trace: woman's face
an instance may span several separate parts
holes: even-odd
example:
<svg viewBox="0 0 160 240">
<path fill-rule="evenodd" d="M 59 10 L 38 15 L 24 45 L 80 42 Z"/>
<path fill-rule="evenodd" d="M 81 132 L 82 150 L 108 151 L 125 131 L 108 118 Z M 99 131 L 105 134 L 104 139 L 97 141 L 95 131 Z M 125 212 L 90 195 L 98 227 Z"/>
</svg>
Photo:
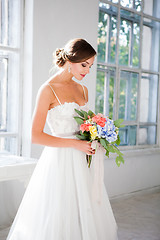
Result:
<svg viewBox="0 0 160 240">
<path fill-rule="evenodd" d="M 85 75 L 89 73 L 90 69 L 93 64 L 95 57 L 94 55 L 93 57 L 92 57 L 88 59 L 83 62 L 77 63 L 70 63 L 70 69 L 72 70 L 70 70 L 74 77 L 78 80 L 82 80 L 85 76 Z"/>
</svg>

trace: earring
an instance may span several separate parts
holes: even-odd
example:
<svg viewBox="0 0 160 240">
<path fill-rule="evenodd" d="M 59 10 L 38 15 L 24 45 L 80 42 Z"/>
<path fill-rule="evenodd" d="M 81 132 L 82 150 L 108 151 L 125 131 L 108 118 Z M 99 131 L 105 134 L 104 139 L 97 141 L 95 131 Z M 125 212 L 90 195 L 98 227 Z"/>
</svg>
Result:
<svg viewBox="0 0 160 240">
<path fill-rule="evenodd" d="M 69 64 L 68 70 L 69 74 L 71 69 Z"/>
</svg>

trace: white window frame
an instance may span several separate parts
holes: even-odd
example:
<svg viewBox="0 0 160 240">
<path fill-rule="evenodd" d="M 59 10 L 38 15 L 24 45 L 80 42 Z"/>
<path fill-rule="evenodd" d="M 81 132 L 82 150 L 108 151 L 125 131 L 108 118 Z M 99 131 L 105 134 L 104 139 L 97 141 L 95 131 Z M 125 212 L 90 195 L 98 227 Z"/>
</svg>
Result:
<svg viewBox="0 0 160 240">
<path fill-rule="evenodd" d="M 140 62 L 140 66 L 137 68 L 131 68 L 133 67 L 119 65 L 119 40 L 120 18 L 120 11 L 121 9 L 129 11 L 138 15 L 141 16 L 140 25 L 140 29 L 142 29 L 143 25 L 143 19 L 148 17 L 151 21 L 152 20 L 160 22 L 160 19 L 144 13 L 143 11 L 144 5 L 144 0 L 142 0 L 142 7 L 141 11 L 137 11 L 132 8 L 123 7 L 120 3 L 120 0 L 116 3 L 106 0 L 100 0 L 99 2 L 108 4 L 117 7 L 118 11 L 117 18 L 117 38 L 116 40 L 118 45 L 116 49 L 117 49 L 116 56 L 116 60 L 115 64 L 110 63 L 106 62 L 106 61 L 102 63 L 97 61 L 97 69 L 98 71 L 98 66 L 104 66 L 104 70 L 106 68 L 115 68 L 115 78 L 116 86 L 114 95 L 116 96 L 115 99 L 114 114 L 116 120 L 118 117 L 119 90 L 120 82 L 120 72 L 123 71 L 134 72 L 139 74 L 139 86 L 140 84 L 141 78 L 143 73 L 153 74 L 158 75 L 158 90 L 157 111 L 157 120 L 155 124 L 157 126 L 156 137 L 156 144 L 148 145 L 150 144 L 142 145 L 137 145 L 138 134 L 139 126 L 139 120 L 138 118 L 135 122 L 136 126 L 137 126 L 136 139 L 136 145 L 119 146 L 121 150 L 140 149 L 152 148 L 156 148 L 160 147 L 160 63 L 158 71 L 154 71 L 143 69 L 141 66 L 141 60 Z M 134 125 L 134 121 L 124 121 L 124 124 L 128 126 L 132 126 Z M 139 117 L 140 103 L 138 97 L 137 99 L 137 111 L 138 117 Z M 143 32 L 141 30 L 140 32 L 140 46 L 142 46 L 142 37 Z M 142 55 L 142 47 L 140 47 L 140 59 Z M 150 123 L 146 123 L 143 125 L 150 125 Z M 104 97 L 105 99 L 106 95 L 104 92 Z M 159 60 L 160 62 L 160 58 L 159 56 Z M 106 102 L 104 99 L 104 103 Z M 140 87 L 139 90 L 140 92 Z"/>
<path fill-rule="evenodd" d="M 17 118 L 18 122 L 16 122 L 17 127 L 17 131 L 10 131 L 4 132 L 0 131 L 0 138 L 3 137 L 8 137 L 12 138 L 12 137 L 16 138 L 17 143 L 16 145 L 16 149 L 12 149 L 11 152 L 1 152 L 0 150 L 0 154 L 11 155 L 13 155 L 12 151 L 13 153 L 14 151 L 14 155 L 18 155 L 18 156 L 22 155 L 22 140 L 21 142 L 22 134 L 22 113 L 23 95 L 22 91 L 23 79 L 23 40 L 24 18 L 24 0 L 18 0 L 19 2 L 19 21 L 20 21 L 18 37 L 19 39 L 19 43 L 17 47 L 6 45 L 4 45 L 0 44 L 0 51 L 8 52 L 17 54 L 18 59 L 17 76 L 14 83 L 12 82 L 11 91 L 15 94 L 17 95 L 15 103 L 17 109 L 16 110 L 17 114 L 18 114 Z M 9 109 L 9 111 L 13 111 L 16 109 L 11 106 L 7 109 Z M 14 88 L 14 84 L 16 81 L 16 86 L 18 86 L 18 88 Z M 10 82 L 11 83 L 10 79 L 8 77 L 8 82 Z"/>
</svg>

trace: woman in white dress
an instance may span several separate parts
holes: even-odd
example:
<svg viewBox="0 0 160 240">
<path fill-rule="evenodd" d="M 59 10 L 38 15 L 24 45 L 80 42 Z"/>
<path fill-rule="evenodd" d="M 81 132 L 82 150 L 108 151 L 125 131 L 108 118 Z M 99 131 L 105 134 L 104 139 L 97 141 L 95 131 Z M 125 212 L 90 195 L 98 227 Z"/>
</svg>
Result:
<svg viewBox="0 0 160 240">
<path fill-rule="evenodd" d="M 80 81 L 89 73 L 89 69 L 93 64 L 95 58 L 96 52 L 90 44 L 85 39 L 73 39 L 67 43 L 65 47 L 57 50 L 55 56 L 59 71 L 41 86 L 38 92 L 36 102 L 32 123 L 32 143 L 45 145 L 44 149 L 31 177 L 17 213 L 8 235 L 7 240 L 117 240 L 117 226 L 104 184 L 103 173 L 103 165 L 104 153 L 102 147 L 95 151 L 89 142 L 77 139 L 76 134 L 79 129 L 79 127 L 74 118 L 76 115 L 75 108 L 78 109 L 88 110 L 88 91 L 86 87 L 74 81 L 73 77 Z M 53 134 L 49 135 L 43 131 L 46 120 Z M 88 167 L 85 154 L 92 155 L 92 162 L 90 168 Z"/>
</svg>

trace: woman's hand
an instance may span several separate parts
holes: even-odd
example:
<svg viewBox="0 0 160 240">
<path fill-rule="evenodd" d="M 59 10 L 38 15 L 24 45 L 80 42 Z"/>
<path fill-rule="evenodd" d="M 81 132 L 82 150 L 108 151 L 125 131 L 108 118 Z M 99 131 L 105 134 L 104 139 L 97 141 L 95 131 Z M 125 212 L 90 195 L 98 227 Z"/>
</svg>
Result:
<svg viewBox="0 0 160 240">
<path fill-rule="evenodd" d="M 75 140 L 73 144 L 73 147 L 79 150 L 84 152 L 88 155 L 92 155 L 95 154 L 95 148 L 94 150 L 91 146 L 92 143 L 84 140 L 80 140 L 74 139 Z"/>
</svg>

